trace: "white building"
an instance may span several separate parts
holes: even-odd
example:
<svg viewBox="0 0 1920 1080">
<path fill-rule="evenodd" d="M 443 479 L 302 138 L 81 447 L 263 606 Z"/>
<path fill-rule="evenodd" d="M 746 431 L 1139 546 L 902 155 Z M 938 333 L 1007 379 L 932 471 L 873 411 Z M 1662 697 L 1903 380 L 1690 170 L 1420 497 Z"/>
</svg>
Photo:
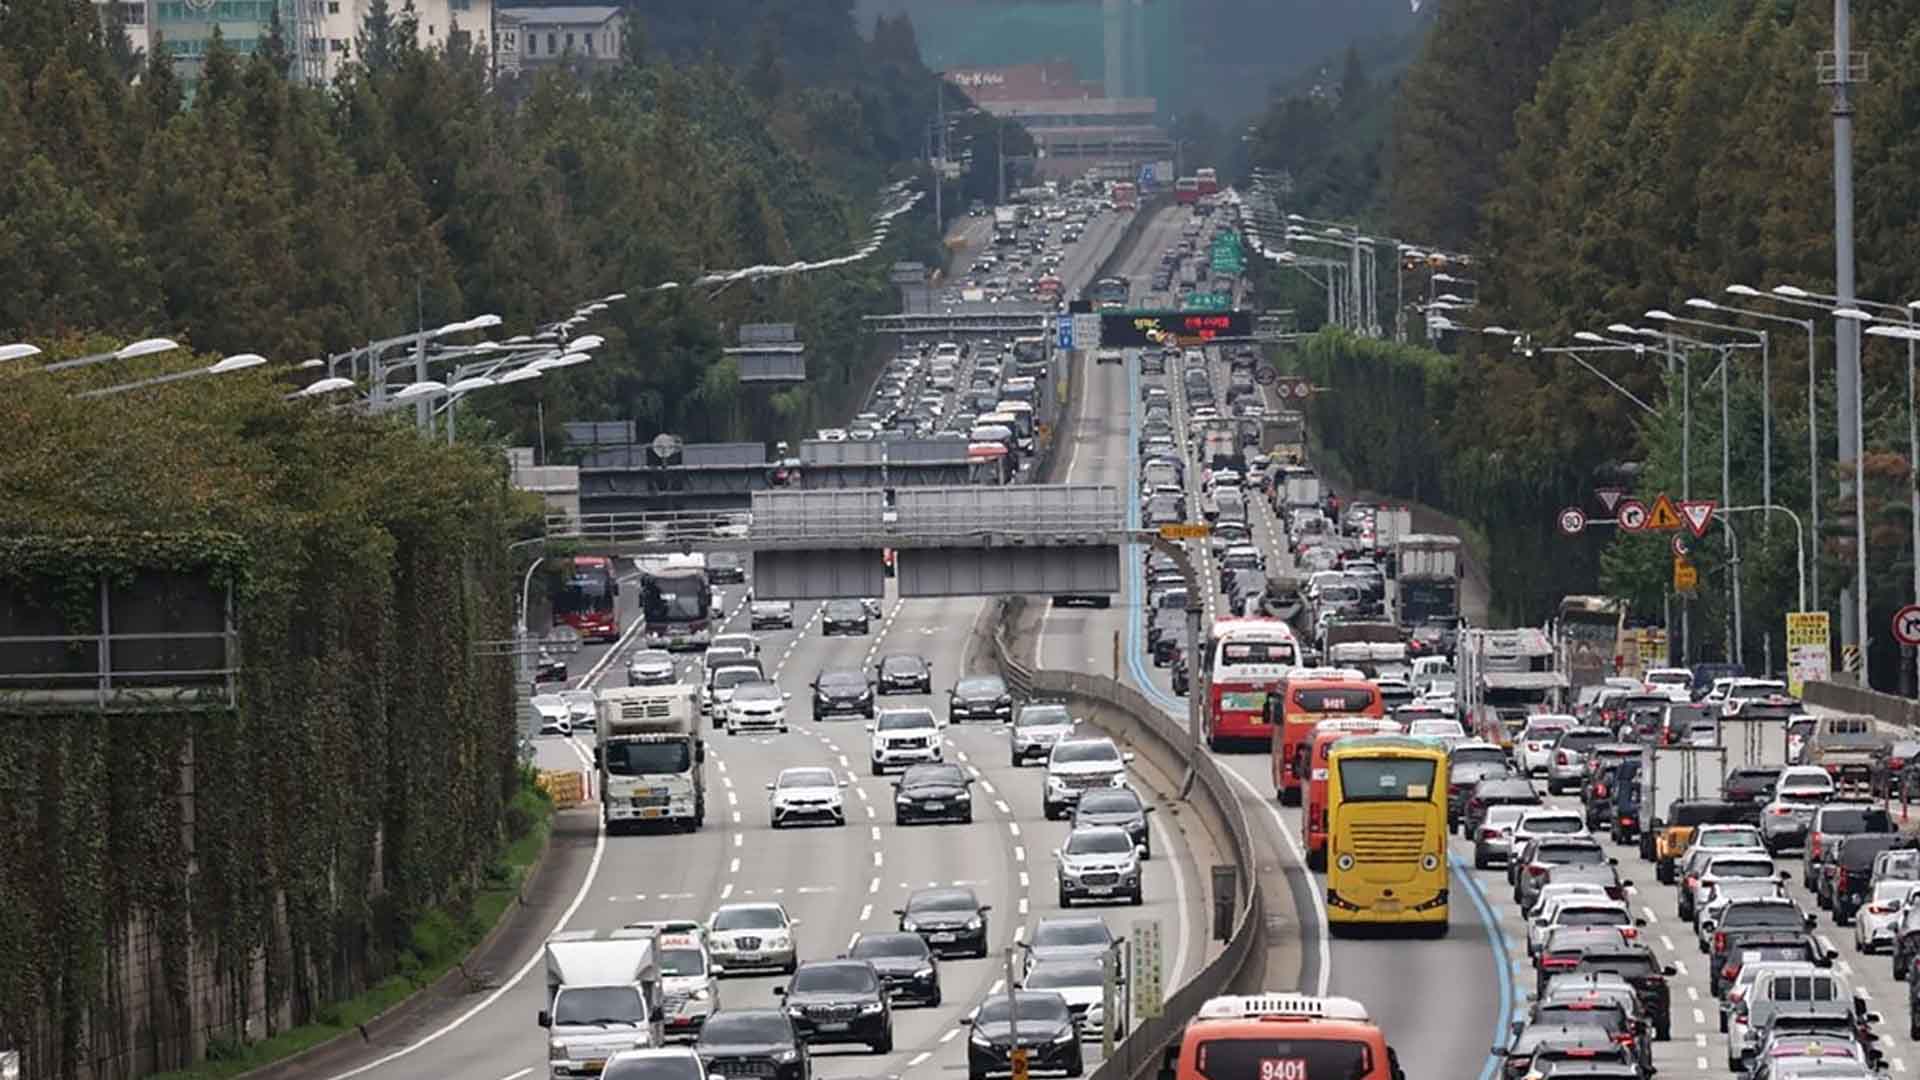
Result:
<svg viewBox="0 0 1920 1080">
<path fill-rule="evenodd" d="M 94 0 L 95 9 L 102 21 L 102 26 L 110 29 L 115 23 L 116 16 L 137 55 L 151 54 L 152 38 L 147 0 Z"/>
<path fill-rule="evenodd" d="M 497 12 L 496 65 L 500 73 L 509 74 L 562 63 L 600 65 L 619 63 L 623 48 L 627 22 L 621 8 L 613 6 L 577 5 L 549 7 L 500 7 Z"/>
<path fill-rule="evenodd" d="M 300 15 L 291 29 L 298 76 L 304 81 L 315 84 L 329 82 L 354 55 L 365 20 L 370 0 L 293 0 Z M 413 0 L 419 46 L 426 49 L 445 49 L 455 38 L 463 38 L 469 48 L 490 56 L 493 38 L 494 0 Z M 388 10 L 397 16 L 405 9 L 405 0 L 388 0 Z"/>
</svg>

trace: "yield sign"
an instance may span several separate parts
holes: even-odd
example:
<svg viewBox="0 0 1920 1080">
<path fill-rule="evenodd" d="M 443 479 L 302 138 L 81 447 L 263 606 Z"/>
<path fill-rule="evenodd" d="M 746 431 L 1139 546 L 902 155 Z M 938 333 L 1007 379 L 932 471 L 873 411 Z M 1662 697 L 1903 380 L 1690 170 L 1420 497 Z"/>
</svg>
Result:
<svg viewBox="0 0 1920 1080">
<path fill-rule="evenodd" d="M 1605 511 L 1610 514 L 1615 511 L 1616 506 L 1625 495 L 1625 491 L 1620 488 L 1609 487 L 1596 489 L 1594 493 L 1597 499 Z"/>
<path fill-rule="evenodd" d="M 1715 500 L 1691 500 L 1679 502 L 1679 507 L 1686 520 L 1688 526 L 1697 538 L 1703 538 L 1716 507 Z"/>
<path fill-rule="evenodd" d="M 1651 531 L 1673 531 L 1684 527 L 1684 523 L 1674 503 L 1666 494 L 1662 492 L 1649 509 L 1645 529 Z"/>
</svg>

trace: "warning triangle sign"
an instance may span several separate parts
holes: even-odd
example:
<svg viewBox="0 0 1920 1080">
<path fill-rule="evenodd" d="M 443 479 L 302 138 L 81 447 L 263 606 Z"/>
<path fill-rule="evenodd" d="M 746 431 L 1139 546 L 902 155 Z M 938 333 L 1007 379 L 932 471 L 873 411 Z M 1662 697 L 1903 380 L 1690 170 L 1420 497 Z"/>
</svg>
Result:
<svg viewBox="0 0 1920 1080">
<path fill-rule="evenodd" d="M 1649 509 L 1648 516 L 1644 529 L 1648 531 L 1673 531 L 1684 527 L 1684 523 L 1674 503 L 1666 494 L 1662 492 Z"/>
<path fill-rule="evenodd" d="M 1624 490 L 1619 488 L 1600 488 L 1595 490 L 1595 495 L 1597 499 L 1607 513 L 1613 513 L 1616 506 L 1625 494 Z"/>
<path fill-rule="evenodd" d="M 1714 500 L 1692 500 L 1680 502 L 1679 506 L 1688 526 L 1697 538 L 1703 538 L 1717 505 Z"/>
</svg>

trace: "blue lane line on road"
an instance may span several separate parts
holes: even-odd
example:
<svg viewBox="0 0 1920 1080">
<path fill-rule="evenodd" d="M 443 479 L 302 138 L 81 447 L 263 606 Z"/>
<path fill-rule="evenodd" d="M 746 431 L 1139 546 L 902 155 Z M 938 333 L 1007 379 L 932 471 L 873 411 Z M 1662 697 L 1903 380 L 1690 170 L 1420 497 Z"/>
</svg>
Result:
<svg viewBox="0 0 1920 1080">
<path fill-rule="evenodd" d="M 1487 935 L 1494 968 L 1494 979 L 1500 990 L 1500 1004 L 1491 1045 L 1499 1045 L 1504 1042 L 1514 1014 L 1515 994 L 1510 961 L 1504 936 L 1500 929 L 1495 911 L 1468 863 L 1455 856 L 1449 856 L 1457 880 L 1463 881 Z M 1493 1080 L 1500 1068 L 1500 1060 L 1490 1055 L 1480 1075 L 1480 1080 Z"/>
</svg>

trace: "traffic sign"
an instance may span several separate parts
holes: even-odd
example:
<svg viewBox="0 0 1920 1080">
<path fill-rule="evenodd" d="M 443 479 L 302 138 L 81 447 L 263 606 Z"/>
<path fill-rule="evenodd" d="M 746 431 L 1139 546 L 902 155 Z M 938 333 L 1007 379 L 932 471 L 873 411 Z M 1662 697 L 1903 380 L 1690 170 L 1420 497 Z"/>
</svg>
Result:
<svg viewBox="0 0 1920 1080">
<path fill-rule="evenodd" d="M 1261 365 L 1255 369 L 1254 378 L 1257 384 L 1264 386 L 1271 386 L 1276 382 L 1279 376 L 1278 370 L 1270 365 Z"/>
<path fill-rule="evenodd" d="M 1560 532 L 1568 536 L 1574 536 L 1583 532 L 1587 524 L 1587 518 L 1584 512 L 1576 507 L 1567 507 L 1560 511 L 1557 518 L 1557 524 Z"/>
<path fill-rule="evenodd" d="M 1862 668 L 1862 663 L 1860 647 L 1856 644 L 1847 644 L 1842 646 L 1843 670 L 1852 673 L 1857 673 Z"/>
<path fill-rule="evenodd" d="M 1673 587 L 1676 592 L 1683 593 L 1692 593 L 1698 587 L 1698 576 L 1697 571 L 1693 564 L 1684 557 L 1675 557 L 1673 564 Z"/>
<path fill-rule="evenodd" d="M 1197 292 L 1186 295 L 1182 303 L 1183 311 L 1226 312 L 1231 309 L 1231 298 L 1228 294 L 1215 292 Z"/>
<path fill-rule="evenodd" d="M 1677 558 L 1685 558 L 1689 553 L 1689 547 L 1685 538 L 1679 535 L 1675 535 L 1672 539 L 1670 545 L 1673 555 Z"/>
<path fill-rule="evenodd" d="M 1680 502 L 1679 507 L 1681 512 L 1696 538 L 1703 538 L 1717 505 L 1715 500 L 1690 500 Z"/>
<path fill-rule="evenodd" d="M 1646 522 L 1643 528 L 1650 531 L 1673 531 L 1684 527 L 1685 523 L 1676 507 L 1675 503 L 1665 493 L 1661 493 L 1649 510 Z"/>
<path fill-rule="evenodd" d="M 1210 534 L 1210 525 L 1206 523 L 1173 523 L 1160 525 L 1157 531 L 1163 540 L 1175 541 L 1206 539 Z"/>
<path fill-rule="evenodd" d="M 1064 350 L 1072 350 L 1075 346 L 1074 342 L 1075 324 L 1072 315 L 1060 315 L 1057 322 L 1057 347 Z"/>
<path fill-rule="evenodd" d="M 1275 392 L 1283 403 L 1289 400 L 1296 400 L 1303 403 L 1312 395 L 1312 388 L 1309 380 L 1303 376 L 1275 376 Z"/>
<path fill-rule="evenodd" d="M 1638 533 L 1647 527 L 1647 511 L 1645 506 L 1636 499 L 1624 499 L 1617 505 L 1616 520 L 1619 528 L 1625 532 Z"/>
<path fill-rule="evenodd" d="M 1908 604 L 1897 611 L 1893 619 L 1893 635 L 1901 645 L 1908 646 L 1920 645 L 1920 604 Z"/>
<path fill-rule="evenodd" d="M 1098 349 L 1102 346 L 1101 317 L 1096 313 L 1079 313 L 1072 315 L 1074 348 L 1082 350 Z"/>
<path fill-rule="evenodd" d="M 1626 494 L 1623 489 L 1610 487 L 1596 489 L 1594 494 L 1604 510 L 1609 513 L 1613 513 L 1617 505 Z"/>
<path fill-rule="evenodd" d="M 1010 1055 L 1011 1076 L 1013 1080 L 1029 1080 L 1029 1049 L 1023 1046 L 1012 1048 Z"/>
</svg>

